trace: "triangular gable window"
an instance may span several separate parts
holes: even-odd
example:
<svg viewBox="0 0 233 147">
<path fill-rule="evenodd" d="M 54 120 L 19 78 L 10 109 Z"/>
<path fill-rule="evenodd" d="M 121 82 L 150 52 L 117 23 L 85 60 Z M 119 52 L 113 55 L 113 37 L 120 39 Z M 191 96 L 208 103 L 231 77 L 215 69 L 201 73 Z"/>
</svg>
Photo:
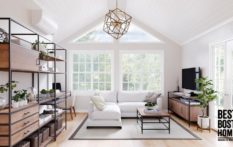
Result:
<svg viewBox="0 0 233 147">
<path fill-rule="evenodd" d="M 129 28 L 128 32 L 119 39 L 120 42 L 125 43 L 156 43 L 161 42 L 159 39 L 153 36 L 149 33 L 140 28 L 134 24 L 132 23 Z M 110 35 L 103 31 L 103 24 L 99 24 L 101 25 L 98 25 L 94 28 L 85 33 L 74 40 L 74 43 L 111 43 L 113 42 L 113 38 Z"/>
<path fill-rule="evenodd" d="M 109 43 L 113 42 L 113 38 L 107 34 L 103 31 L 103 24 L 101 24 L 92 29 L 87 32 L 76 39 L 73 41 L 76 43 Z"/>
<path fill-rule="evenodd" d="M 156 43 L 161 42 L 160 40 L 149 33 L 145 31 L 141 28 L 140 28 L 134 24 L 131 24 L 128 31 L 125 35 L 120 38 L 120 42 L 131 43 L 129 42 L 135 43 L 139 42 L 140 43 Z"/>
</svg>

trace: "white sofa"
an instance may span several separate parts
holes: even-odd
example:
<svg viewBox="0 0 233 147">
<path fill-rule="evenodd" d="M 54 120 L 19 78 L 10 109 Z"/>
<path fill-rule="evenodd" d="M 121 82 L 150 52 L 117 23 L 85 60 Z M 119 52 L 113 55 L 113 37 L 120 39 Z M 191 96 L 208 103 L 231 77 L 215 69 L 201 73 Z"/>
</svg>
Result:
<svg viewBox="0 0 233 147">
<path fill-rule="evenodd" d="M 90 103 L 89 114 L 87 122 L 87 126 L 88 128 L 93 127 L 117 127 L 121 128 L 122 125 L 121 118 L 127 117 L 135 117 L 137 116 L 136 112 L 138 107 L 144 107 L 145 103 L 144 101 L 146 96 L 147 96 L 148 92 L 105 92 L 99 94 L 104 97 L 106 102 L 105 108 L 101 111 L 96 108 L 92 103 Z M 161 97 L 157 99 L 157 101 L 158 109 L 162 109 L 162 101 Z"/>
</svg>

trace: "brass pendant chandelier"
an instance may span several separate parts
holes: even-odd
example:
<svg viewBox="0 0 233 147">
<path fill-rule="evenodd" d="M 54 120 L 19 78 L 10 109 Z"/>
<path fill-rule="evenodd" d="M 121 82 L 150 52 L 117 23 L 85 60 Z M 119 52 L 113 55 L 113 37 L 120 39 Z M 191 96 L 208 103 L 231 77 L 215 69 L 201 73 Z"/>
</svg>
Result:
<svg viewBox="0 0 233 147">
<path fill-rule="evenodd" d="M 108 10 L 110 11 L 105 15 L 105 18 L 103 30 L 110 35 L 116 39 L 118 39 L 125 34 L 126 34 L 129 28 L 132 18 L 132 17 L 125 12 L 119 9 L 118 6 L 117 0 L 116 1 L 116 9 L 112 10 Z"/>
</svg>

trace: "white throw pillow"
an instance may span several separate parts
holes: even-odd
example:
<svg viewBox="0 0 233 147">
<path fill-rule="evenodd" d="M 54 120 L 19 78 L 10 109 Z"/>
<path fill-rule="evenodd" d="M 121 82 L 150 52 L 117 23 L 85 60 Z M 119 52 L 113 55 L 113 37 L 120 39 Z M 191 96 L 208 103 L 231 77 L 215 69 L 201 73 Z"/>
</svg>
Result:
<svg viewBox="0 0 233 147">
<path fill-rule="evenodd" d="M 97 109 L 101 111 L 104 109 L 105 105 L 105 101 L 103 97 L 101 96 L 93 96 L 91 99 L 91 100 Z"/>
</svg>

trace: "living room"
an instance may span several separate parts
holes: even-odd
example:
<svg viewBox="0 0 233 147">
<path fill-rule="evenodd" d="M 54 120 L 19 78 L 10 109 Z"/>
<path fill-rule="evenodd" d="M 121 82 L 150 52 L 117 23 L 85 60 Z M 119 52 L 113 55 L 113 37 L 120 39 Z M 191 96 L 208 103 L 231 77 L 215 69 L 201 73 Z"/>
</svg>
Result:
<svg viewBox="0 0 233 147">
<path fill-rule="evenodd" d="M 181 0 L 172 1 L 166 0 L 102 0 L 98 1 L 88 0 L 26 0 L 22 1 L 12 0 L 1 0 L 0 13 L 0 146 L 17 147 L 32 147 L 97 146 L 194 146 L 232 146 L 232 131 L 233 85 L 232 81 L 233 13 L 231 0 L 191 0 L 187 1 Z"/>
</svg>

